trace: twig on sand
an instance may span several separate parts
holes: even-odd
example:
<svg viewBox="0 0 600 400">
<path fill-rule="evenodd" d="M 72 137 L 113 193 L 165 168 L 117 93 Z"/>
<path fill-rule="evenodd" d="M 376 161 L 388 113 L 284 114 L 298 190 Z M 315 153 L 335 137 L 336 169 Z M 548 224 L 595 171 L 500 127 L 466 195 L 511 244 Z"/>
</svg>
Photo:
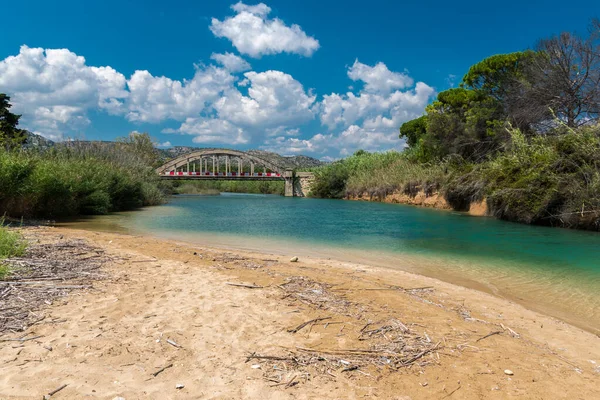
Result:
<svg viewBox="0 0 600 400">
<path fill-rule="evenodd" d="M 56 389 L 50 392 L 46 395 L 44 396 L 44 400 L 48 400 L 49 399 L 55 394 L 62 390 L 68 386 L 67 384 L 64 384 L 62 385 Z"/>
<path fill-rule="evenodd" d="M 151 374 L 155 377 L 159 375 L 162 372 L 169 368 L 173 367 L 173 364 L 171 363 L 164 367 L 153 373 Z"/>
<path fill-rule="evenodd" d="M 4 342 L 9 341 L 13 341 L 24 342 L 36 339 L 43 337 L 43 335 L 38 335 L 40 336 L 36 336 L 28 338 L 16 338 L 4 339 L 0 340 L 0 341 Z"/>
<path fill-rule="evenodd" d="M 255 352 L 248 356 L 247 355 L 246 363 L 253 359 L 261 360 L 261 359 L 265 360 L 286 361 L 291 361 L 292 359 L 291 357 L 287 357 L 269 356 L 264 356 L 258 355 L 257 356 Z"/>
<path fill-rule="evenodd" d="M 494 331 L 476 340 L 476 342 L 478 342 L 491 336 L 503 333 L 503 331 Z"/>
<path fill-rule="evenodd" d="M 246 284 L 242 284 L 226 282 L 227 285 L 239 287 L 250 288 L 252 289 L 257 288 L 263 288 L 263 286 L 254 285 Z"/>
<path fill-rule="evenodd" d="M 42 241 L 38 234 L 26 233 L 25 238 L 30 241 L 28 248 L 23 256 L 4 259 L 3 261 L 9 268 L 10 272 L 6 280 L 0 281 L 0 298 L 3 306 L 0 310 L 0 333 L 20 331 L 24 331 L 30 326 L 44 320 L 43 308 L 47 305 L 51 305 L 54 298 L 67 295 L 71 290 L 92 288 L 91 281 L 107 278 L 105 274 L 101 269 L 105 263 L 112 261 L 114 257 L 104 254 L 102 250 L 89 245 L 85 240 L 77 239 L 68 239 L 64 240 L 53 235 L 44 236 Z M 85 254 L 91 254 L 83 259 L 79 257 Z M 42 310 L 41 315 L 33 312 L 37 310 Z"/>
<path fill-rule="evenodd" d="M 442 398 L 443 399 L 447 398 L 449 397 L 461 388 L 460 384 L 457 388 L 452 391 Z"/>
<path fill-rule="evenodd" d="M 297 376 L 298 375 L 294 375 L 291 380 L 287 383 L 285 387 L 286 389 L 298 383 L 294 381 Z"/>
<path fill-rule="evenodd" d="M 296 333 L 302 329 L 310 324 L 313 324 L 324 320 L 331 319 L 331 317 L 326 317 L 322 318 L 317 318 L 303 323 L 294 328 L 288 330 L 288 332 L 292 333 Z"/>
</svg>

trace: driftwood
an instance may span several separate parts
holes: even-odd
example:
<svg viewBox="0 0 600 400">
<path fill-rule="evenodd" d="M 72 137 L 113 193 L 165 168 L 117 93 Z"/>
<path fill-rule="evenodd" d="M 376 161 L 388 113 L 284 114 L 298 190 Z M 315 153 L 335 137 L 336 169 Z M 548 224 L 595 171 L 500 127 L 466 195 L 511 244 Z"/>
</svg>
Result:
<svg viewBox="0 0 600 400">
<path fill-rule="evenodd" d="M 1 342 L 12 341 L 24 342 L 36 339 L 43 337 L 42 335 L 38 335 L 40 336 L 36 336 L 29 338 L 24 338 L 6 339 L 2 339 L 0 340 Z"/>
<path fill-rule="evenodd" d="M 0 333 L 7 332 L 20 332 L 25 330 L 33 324 L 38 323 L 44 319 L 44 314 L 33 314 L 34 311 L 52 303 L 54 298 L 67 295 L 71 290 L 92 288 L 91 282 L 98 279 L 104 279 L 105 275 L 99 270 L 103 265 L 113 259 L 104 254 L 103 250 L 90 246 L 85 240 L 66 240 L 52 237 L 53 242 L 47 243 L 47 236 L 40 238 L 33 234 L 25 232 L 30 242 L 29 246 L 24 256 L 11 258 L 2 261 L 9 267 L 9 273 L 5 280 L 0 282 L 0 298 L 3 307 L 0 311 Z M 39 244 L 39 238 L 44 242 Z"/>
</svg>

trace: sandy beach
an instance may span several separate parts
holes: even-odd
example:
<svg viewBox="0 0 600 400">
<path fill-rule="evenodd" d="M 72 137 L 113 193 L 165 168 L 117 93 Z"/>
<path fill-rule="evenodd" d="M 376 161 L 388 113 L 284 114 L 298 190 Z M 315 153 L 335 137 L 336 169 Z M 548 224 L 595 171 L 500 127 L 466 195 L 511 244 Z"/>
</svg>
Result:
<svg viewBox="0 0 600 400">
<path fill-rule="evenodd" d="M 102 268 L 106 278 L 92 282 L 90 288 L 71 290 L 67 296 L 56 298 L 33 311 L 37 322 L 23 332 L 6 332 L 0 336 L 0 399 L 38 399 L 64 385 L 51 399 L 111 398 L 140 399 L 361 399 L 366 397 L 385 399 L 600 399 L 600 337 L 495 296 L 410 273 L 312 257 L 302 257 L 296 262 L 289 261 L 294 254 L 287 255 L 206 248 L 193 244 L 146 237 L 62 228 L 22 228 L 28 239 L 46 244 L 81 238 L 110 257 Z"/>
</svg>

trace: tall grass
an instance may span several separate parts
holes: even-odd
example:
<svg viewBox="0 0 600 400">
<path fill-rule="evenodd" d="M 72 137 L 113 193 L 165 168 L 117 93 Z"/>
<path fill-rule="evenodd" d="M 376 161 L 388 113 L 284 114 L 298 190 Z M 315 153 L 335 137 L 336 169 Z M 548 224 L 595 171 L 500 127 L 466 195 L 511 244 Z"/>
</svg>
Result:
<svg viewBox="0 0 600 400">
<path fill-rule="evenodd" d="M 128 152 L 125 144 L 118 147 L 85 143 L 70 143 L 42 153 L 25 151 L 11 152 L 0 150 L 0 210 L 13 217 L 62 217 L 86 214 L 105 214 L 112 211 L 126 210 L 149 205 L 160 204 L 166 198 L 159 179 L 152 167 L 133 152 Z"/>
<path fill-rule="evenodd" d="M 27 244 L 17 232 L 9 230 L 4 224 L 4 219 L 0 217 L 0 280 L 5 279 L 9 272 L 8 267 L 2 263 L 3 259 L 22 256 L 26 250 Z"/>
<path fill-rule="evenodd" d="M 333 198 L 342 198 L 347 196 L 367 194 L 371 196 L 383 196 L 396 191 L 411 192 L 420 187 L 437 188 L 443 180 L 444 168 L 440 165 L 424 165 L 410 160 L 405 154 L 394 151 L 380 153 L 357 152 L 353 156 L 313 170 L 315 174 L 315 182 L 311 190 L 311 195 L 318 197 Z"/>
<path fill-rule="evenodd" d="M 284 195 L 284 181 L 188 181 L 184 182 L 176 181 L 172 181 L 172 192 L 178 194 L 217 194 L 221 192 L 242 193 L 265 194 L 273 194 Z"/>
<path fill-rule="evenodd" d="M 545 137 L 540 135 L 528 139 L 517 130 L 511 131 L 511 143 L 505 151 L 483 163 L 474 165 L 467 171 L 455 171 L 447 186 L 447 197 L 464 198 L 473 197 L 486 198 L 491 212 L 499 218 L 520 222 L 547 225 L 555 225 L 596 230 L 600 230 L 600 126 L 576 129 Z"/>
</svg>

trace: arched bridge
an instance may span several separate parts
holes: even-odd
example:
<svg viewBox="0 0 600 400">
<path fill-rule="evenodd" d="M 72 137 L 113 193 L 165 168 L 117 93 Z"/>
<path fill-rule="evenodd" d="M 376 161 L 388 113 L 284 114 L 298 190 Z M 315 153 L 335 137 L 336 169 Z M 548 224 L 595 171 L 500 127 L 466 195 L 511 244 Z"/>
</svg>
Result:
<svg viewBox="0 0 600 400">
<path fill-rule="evenodd" d="M 202 149 L 176 157 L 155 170 L 163 179 L 204 180 L 278 180 L 285 181 L 285 196 L 303 196 L 306 189 L 302 190 L 313 178 L 312 173 L 299 173 L 295 174 L 293 170 L 284 168 L 260 157 L 241 151 L 226 149 Z"/>
</svg>

